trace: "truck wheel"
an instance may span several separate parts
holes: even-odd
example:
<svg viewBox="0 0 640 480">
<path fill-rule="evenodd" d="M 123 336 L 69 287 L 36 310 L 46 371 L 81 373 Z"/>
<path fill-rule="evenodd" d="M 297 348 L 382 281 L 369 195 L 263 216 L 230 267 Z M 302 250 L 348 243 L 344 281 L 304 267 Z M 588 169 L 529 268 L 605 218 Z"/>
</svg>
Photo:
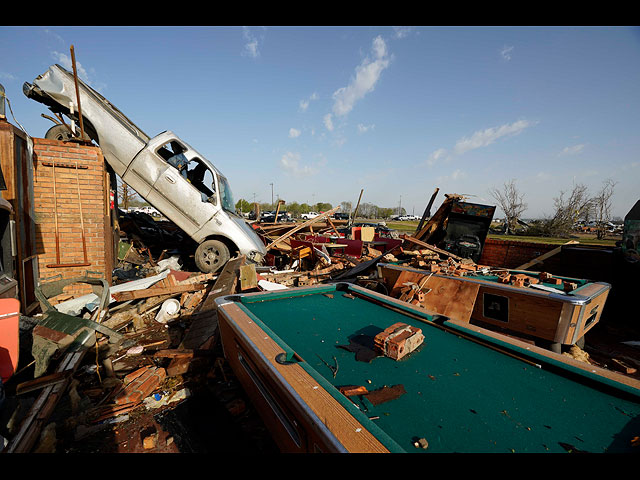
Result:
<svg viewBox="0 0 640 480">
<path fill-rule="evenodd" d="M 53 139 L 63 141 L 67 141 L 73 138 L 73 136 L 69 130 L 63 125 L 58 124 L 53 126 L 46 132 L 45 137 L 47 139 Z"/>
<path fill-rule="evenodd" d="M 198 269 L 204 273 L 214 273 L 220 269 L 229 259 L 230 255 L 228 247 L 223 242 L 216 240 L 207 240 L 198 246 L 195 253 L 195 262 Z"/>
</svg>

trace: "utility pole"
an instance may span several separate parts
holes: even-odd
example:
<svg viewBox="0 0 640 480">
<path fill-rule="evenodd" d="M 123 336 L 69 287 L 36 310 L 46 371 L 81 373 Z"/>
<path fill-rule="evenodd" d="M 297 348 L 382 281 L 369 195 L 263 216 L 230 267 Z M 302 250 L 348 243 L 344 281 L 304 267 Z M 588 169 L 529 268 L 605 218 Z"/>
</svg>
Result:
<svg viewBox="0 0 640 480">
<path fill-rule="evenodd" d="M 273 183 L 270 183 L 271 187 L 271 191 L 272 205 L 274 205 L 274 198 L 273 187 Z"/>
</svg>

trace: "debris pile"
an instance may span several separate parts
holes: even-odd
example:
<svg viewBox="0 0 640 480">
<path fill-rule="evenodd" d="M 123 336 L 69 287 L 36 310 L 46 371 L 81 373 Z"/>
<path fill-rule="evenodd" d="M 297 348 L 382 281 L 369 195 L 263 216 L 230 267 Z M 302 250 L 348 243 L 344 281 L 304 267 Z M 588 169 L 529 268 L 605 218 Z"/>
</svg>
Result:
<svg viewBox="0 0 640 480">
<path fill-rule="evenodd" d="M 77 444 L 104 430 L 125 431 L 125 426 L 145 412 L 155 415 L 175 409 L 212 381 L 227 387 L 234 381 L 219 342 L 215 299 L 225 295 L 286 289 L 335 282 L 350 282 L 423 308 L 431 290 L 426 281 L 433 276 L 459 278 L 494 276 L 498 281 L 520 289 L 561 280 L 548 273 L 519 272 L 481 264 L 427 242 L 431 235 L 439 229 L 447 216 L 435 216 L 412 236 L 370 226 L 352 226 L 346 221 L 330 218 L 335 209 L 303 222 L 252 222 L 253 227 L 267 247 L 268 254 L 261 265 L 248 262 L 244 256 L 234 256 L 216 273 L 202 273 L 193 268 L 180 231 L 142 214 L 125 215 L 120 223 L 121 237 L 117 266 L 113 272 L 112 285 L 90 276 L 44 283 L 35 289 L 42 313 L 20 319 L 22 364 L 4 390 L 18 398 L 32 398 L 28 407 L 3 409 L 13 414 L 2 434 L 7 438 L 6 452 L 56 451 L 64 437 Z M 344 347 L 369 361 L 380 353 L 398 359 L 419 347 L 423 339 L 421 333 L 395 325 L 369 345 L 352 344 Z M 138 442 L 129 439 L 129 451 L 179 451 L 174 438 L 146 423 L 144 429 L 135 427 Z M 380 270 L 388 264 L 423 273 L 420 281 L 390 281 Z M 224 395 L 224 406 L 231 417 L 246 417 L 250 409 L 240 394 L 233 396 Z M 71 283 L 86 284 L 92 293 L 68 293 Z M 569 354 L 581 360 L 596 363 L 576 346 Z M 454 295 L 447 298 L 447 305 L 459 308 L 464 302 Z M 56 417 L 63 405 L 69 410 L 61 423 Z M 565 281 L 563 291 L 570 292 L 577 286 Z M 635 373 L 634 369 L 623 363 L 626 373 Z"/>
<path fill-rule="evenodd" d="M 79 443 L 95 433 L 111 429 L 123 430 L 126 423 L 146 412 L 155 415 L 164 410 L 174 408 L 213 381 L 230 387 L 228 369 L 218 343 L 215 298 L 234 292 L 246 283 L 244 257 L 234 258 L 217 274 L 183 271 L 175 257 L 154 261 L 151 254 L 144 263 L 130 250 L 145 244 L 139 242 L 137 247 L 126 247 L 127 253 L 114 271 L 113 286 L 109 287 L 104 280 L 88 276 L 44 283 L 36 289 L 42 312 L 20 320 L 20 345 L 22 362 L 10 381 L 5 383 L 6 397 L 3 411 L 2 436 L 6 438 L 5 452 L 60 451 L 61 445 Z M 137 442 L 145 451 L 171 451 L 166 442 L 159 444 L 157 431 Z M 229 415 L 242 415 L 246 408 L 241 398 L 236 395 L 224 405 Z M 90 284 L 94 292 L 84 295 L 67 293 L 69 285 Z M 129 447 L 120 451 L 137 451 L 134 445 L 139 432 L 132 432 Z M 58 438 L 44 445 L 45 435 Z"/>
</svg>

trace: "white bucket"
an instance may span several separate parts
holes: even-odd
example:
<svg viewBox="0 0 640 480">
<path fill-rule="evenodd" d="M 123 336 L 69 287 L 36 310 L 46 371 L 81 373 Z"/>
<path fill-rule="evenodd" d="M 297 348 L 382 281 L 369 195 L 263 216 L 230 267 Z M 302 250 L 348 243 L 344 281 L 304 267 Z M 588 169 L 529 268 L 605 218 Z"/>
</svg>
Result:
<svg viewBox="0 0 640 480">
<path fill-rule="evenodd" d="M 169 320 L 176 318 L 180 310 L 180 304 L 178 300 L 174 299 L 167 299 L 162 305 L 158 313 L 155 318 L 159 323 L 165 323 Z"/>
</svg>

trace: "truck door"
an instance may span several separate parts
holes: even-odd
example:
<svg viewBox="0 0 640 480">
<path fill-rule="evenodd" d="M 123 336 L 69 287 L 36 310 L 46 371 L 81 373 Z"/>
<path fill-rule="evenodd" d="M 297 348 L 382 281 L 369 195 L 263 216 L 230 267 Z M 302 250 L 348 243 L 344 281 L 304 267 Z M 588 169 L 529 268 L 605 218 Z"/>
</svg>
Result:
<svg viewBox="0 0 640 480">
<path fill-rule="evenodd" d="M 200 159 L 194 156 L 190 158 L 189 151 L 177 141 L 173 140 L 157 150 L 158 156 L 166 161 L 164 167 L 160 172 L 147 197 L 148 201 L 184 231 L 191 236 L 213 217 L 219 208 L 215 191 L 215 178 L 213 174 Z M 188 173 L 195 170 L 197 165 L 203 165 L 197 170 L 202 181 L 210 180 L 209 188 L 192 184 L 187 177 Z"/>
</svg>

